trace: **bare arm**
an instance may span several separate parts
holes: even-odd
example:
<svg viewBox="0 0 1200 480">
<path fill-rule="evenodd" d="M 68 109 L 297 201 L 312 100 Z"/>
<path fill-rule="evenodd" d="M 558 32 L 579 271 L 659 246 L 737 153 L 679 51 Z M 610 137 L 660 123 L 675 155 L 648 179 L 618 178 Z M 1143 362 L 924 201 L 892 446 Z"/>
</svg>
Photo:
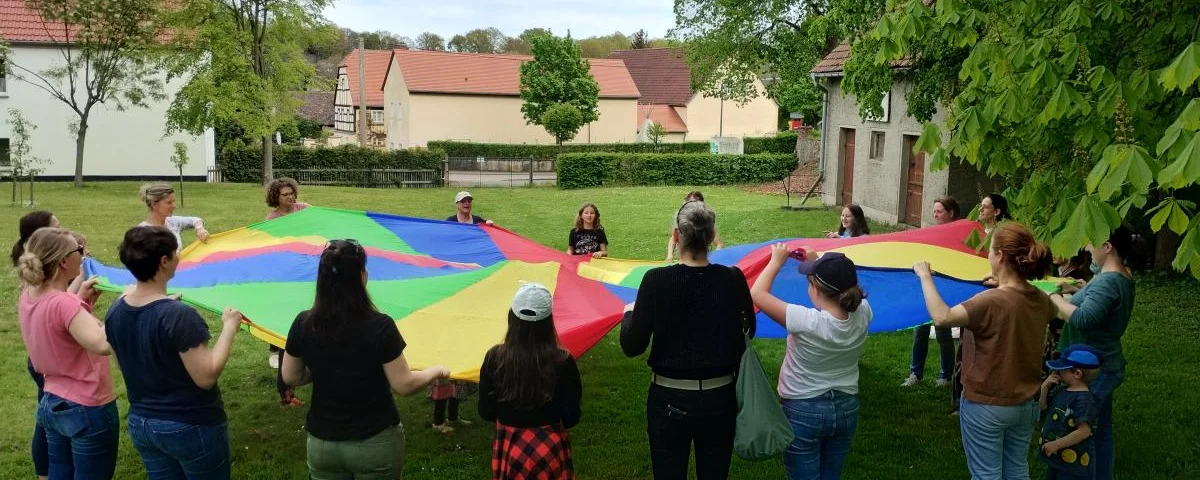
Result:
<svg viewBox="0 0 1200 480">
<path fill-rule="evenodd" d="M 437 379 L 448 378 L 449 372 L 445 367 L 436 366 L 420 371 L 412 371 L 409 366 L 403 354 L 383 365 L 385 375 L 393 391 L 404 396 L 408 396 L 418 392 Z"/>
<path fill-rule="evenodd" d="M 1059 383 L 1059 378 L 1056 373 L 1052 372 L 1044 381 L 1041 386 L 1039 394 L 1039 404 L 1040 410 L 1045 411 L 1048 407 L 1048 399 L 1050 390 Z"/>
<path fill-rule="evenodd" d="M 944 302 L 936 288 L 928 262 L 920 262 L 913 267 L 920 280 L 926 307 L 935 327 L 966 327 L 969 319 L 966 309 L 960 304 L 951 308 Z"/>
<path fill-rule="evenodd" d="M 672 231 L 668 236 L 666 260 L 668 262 L 672 261 L 674 257 L 674 253 L 676 246 L 676 240 Z"/>
<path fill-rule="evenodd" d="M 96 355 L 112 355 L 112 349 L 106 338 L 106 334 L 100 321 L 84 308 L 80 307 L 78 311 L 69 323 L 68 330 L 77 343 L 90 353 Z"/>
<path fill-rule="evenodd" d="M 1048 456 L 1053 455 L 1065 448 L 1074 446 L 1084 441 L 1092 435 L 1092 430 L 1089 423 L 1079 423 L 1074 430 L 1065 436 L 1047 443 L 1042 446 L 1042 452 Z"/>
<path fill-rule="evenodd" d="M 1049 298 L 1056 308 L 1056 317 L 1061 320 L 1069 320 L 1078 308 L 1068 301 L 1060 294 L 1051 294 Z"/>
<path fill-rule="evenodd" d="M 281 368 L 281 374 L 285 383 L 292 387 L 306 385 L 312 382 L 312 377 L 311 372 L 305 365 L 303 358 L 293 356 L 285 351 Z"/>
<path fill-rule="evenodd" d="M 786 261 L 787 255 L 787 247 L 781 243 L 772 247 L 772 259 L 756 279 L 750 290 L 752 301 L 761 311 L 778 324 L 786 328 L 786 321 L 787 303 L 770 293 L 775 278 Z M 776 254 L 780 250 L 783 254 Z"/>
<path fill-rule="evenodd" d="M 231 308 L 227 308 L 222 316 L 223 325 L 222 330 L 212 349 L 203 343 L 180 354 L 185 368 L 195 384 L 202 389 L 209 390 L 213 388 L 226 365 L 230 355 L 233 341 L 242 317 L 241 311 Z"/>
</svg>

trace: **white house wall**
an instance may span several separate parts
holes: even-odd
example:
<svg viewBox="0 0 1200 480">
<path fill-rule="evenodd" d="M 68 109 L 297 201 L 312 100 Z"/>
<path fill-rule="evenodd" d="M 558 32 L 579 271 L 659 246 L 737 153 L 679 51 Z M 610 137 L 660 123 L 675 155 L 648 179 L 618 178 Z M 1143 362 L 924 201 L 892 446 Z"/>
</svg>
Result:
<svg viewBox="0 0 1200 480">
<path fill-rule="evenodd" d="M 190 160 L 183 173 L 188 176 L 206 176 L 206 165 L 212 165 L 215 153 L 211 134 L 197 136 L 178 134 L 163 138 L 167 111 L 176 93 L 185 83 L 185 79 L 176 79 L 165 87 L 167 98 L 162 101 L 151 101 L 148 108 L 131 107 L 119 112 L 113 103 L 96 105 L 91 112 L 85 148 L 83 174 L 88 177 L 109 176 L 172 176 L 179 174 L 169 159 L 174 153 L 174 142 L 186 144 Z M 72 176 L 75 172 L 76 141 L 68 126 L 78 117 L 71 109 L 39 88 L 12 77 L 16 75 L 32 76 L 11 66 L 7 67 L 6 92 L 0 95 L 0 138 L 12 138 L 8 109 L 17 109 L 37 128 L 31 132 L 32 156 L 47 159 L 42 176 Z M 38 72 L 61 65 L 61 54 L 58 48 L 12 44 L 8 62 Z"/>
</svg>

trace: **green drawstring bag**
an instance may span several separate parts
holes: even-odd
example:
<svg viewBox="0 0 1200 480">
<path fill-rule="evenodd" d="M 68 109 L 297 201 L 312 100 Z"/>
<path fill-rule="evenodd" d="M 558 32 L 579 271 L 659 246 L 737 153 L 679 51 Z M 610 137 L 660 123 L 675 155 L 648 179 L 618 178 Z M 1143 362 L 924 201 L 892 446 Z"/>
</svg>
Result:
<svg viewBox="0 0 1200 480">
<path fill-rule="evenodd" d="M 746 349 L 741 359 L 738 377 L 736 381 L 736 392 L 738 408 L 734 444 L 734 450 L 740 458 L 752 461 L 761 461 L 779 456 L 792 441 L 794 436 L 792 428 L 776 398 L 775 392 L 764 370 L 756 353 L 751 346 L 750 338 L 746 335 Z"/>
</svg>

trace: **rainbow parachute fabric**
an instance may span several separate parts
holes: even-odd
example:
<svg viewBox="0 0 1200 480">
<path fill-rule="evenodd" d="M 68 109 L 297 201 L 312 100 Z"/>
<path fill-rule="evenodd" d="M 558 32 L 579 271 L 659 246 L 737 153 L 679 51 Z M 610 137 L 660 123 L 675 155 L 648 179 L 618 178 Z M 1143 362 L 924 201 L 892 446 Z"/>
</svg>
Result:
<svg viewBox="0 0 1200 480">
<path fill-rule="evenodd" d="M 643 274 L 662 263 L 574 256 L 543 246 L 500 227 L 462 224 L 379 213 L 311 207 L 297 213 L 210 236 L 207 243 L 194 243 L 185 248 L 169 289 L 191 305 L 216 313 L 229 305 L 243 311 L 253 336 L 281 347 L 296 315 L 312 305 L 319 256 L 330 239 L 355 238 L 367 252 L 368 289 L 377 308 L 394 318 L 407 344 L 405 355 L 413 369 L 444 364 L 456 379 L 476 381 L 485 351 L 504 339 L 511 299 L 521 282 L 539 282 L 554 292 L 553 316 L 562 346 L 578 358 L 618 324 L 625 304 L 634 301 Z M 856 262 L 861 286 L 867 291 L 875 313 L 871 332 L 895 331 L 928 322 L 918 280 L 910 268 L 918 260 L 929 260 L 939 275 L 934 279 L 946 303 L 953 305 L 983 290 L 980 281 L 990 271 L 987 261 L 963 243 L 978 224 L 962 220 L 951 224 L 859 238 L 785 240 L 791 246 L 804 246 L 817 251 L 841 251 Z M 730 247 L 712 253 L 712 262 L 741 267 L 751 284 L 768 262 L 771 242 Z M 809 305 L 806 279 L 797 272 L 792 259 L 773 285 L 773 294 L 790 303 Z M 135 281 L 127 270 L 88 259 L 84 266 L 89 275 L 99 275 L 101 288 L 116 292 Z M 787 332 L 759 313 L 757 337 L 783 338 Z"/>
</svg>

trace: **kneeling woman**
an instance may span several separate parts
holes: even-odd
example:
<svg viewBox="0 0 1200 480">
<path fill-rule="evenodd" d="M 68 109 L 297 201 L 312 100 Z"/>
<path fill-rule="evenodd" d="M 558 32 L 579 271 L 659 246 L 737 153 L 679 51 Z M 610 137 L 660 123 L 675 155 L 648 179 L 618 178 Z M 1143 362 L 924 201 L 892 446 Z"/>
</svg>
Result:
<svg viewBox="0 0 1200 480">
<path fill-rule="evenodd" d="M 488 350 L 480 371 L 480 390 L 479 413 L 484 420 L 496 422 L 492 464 L 493 479 L 522 479 L 526 478 L 571 479 L 574 475 L 571 451 L 567 430 L 577 424 L 580 417 L 581 381 L 576 364 L 570 353 L 559 346 L 551 312 L 553 295 L 543 286 L 536 284 L 525 284 L 518 289 L 508 316 L 508 330 L 504 342 Z"/>
<path fill-rule="evenodd" d="M 786 303 L 770 293 L 773 281 L 790 255 L 785 244 L 777 244 L 773 247 L 771 260 L 751 289 L 754 303 L 769 317 L 788 331 L 786 355 L 779 375 L 778 390 L 784 410 L 796 435 L 783 456 L 788 479 L 839 479 L 857 427 L 859 362 L 873 313 L 858 282 L 854 263 L 841 253 L 831 252 L 801 262 L 799 272 L 807 277 L 809 297 L 815 308 Z"/>
<path fill-rule="evenodd" d="M 311 309 L 299 313 L 288 334 L 282 367 L 284 381 L 293 387 L 313 382 L 313 391 L 306 421 L 307 439 L 307 461 L 311 478 L 402 478 L 404 459 L 404 433 L 391 391 L 407 396 L 419 392 L 436 379 L 449 377 L 447 369 L 439 365 L 417 372 L 411 371 L 403 353 L 406 344 L 392 318 L 376 309 L 367 292 L 366 253 L 362 246 L 353 240 L 334 240 L 323 250 L 318 267 L 315 301 Z"/>
</svg>

